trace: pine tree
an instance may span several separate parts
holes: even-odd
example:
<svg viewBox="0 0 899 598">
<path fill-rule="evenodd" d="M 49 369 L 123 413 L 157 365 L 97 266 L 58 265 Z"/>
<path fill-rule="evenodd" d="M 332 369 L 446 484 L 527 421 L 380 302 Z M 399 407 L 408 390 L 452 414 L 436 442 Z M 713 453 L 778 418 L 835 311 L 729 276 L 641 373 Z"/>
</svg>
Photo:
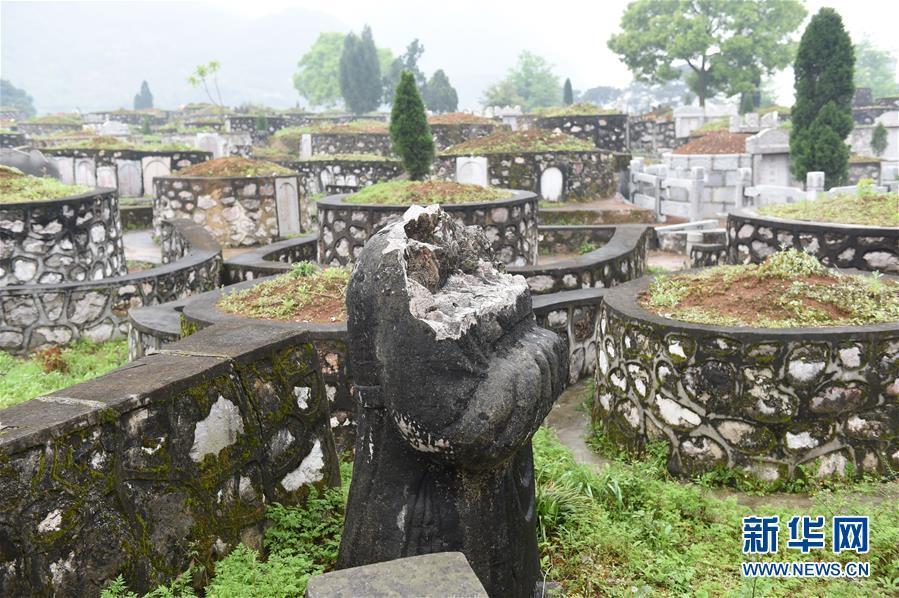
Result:
<svg viewBox="0 0 899 598">
<path fill-rule="evenodd" d="M 426 106 L 430 110 L 437 113 L 450 112 L 455 112 L 458 108 L 458 96 L 456 91 L 451 84 L 446 74 L 442 69 L 438 69 L 426 84 L 422 92 Z"/>
<path fill-rule="evenodd" d="M 134 109 L 146 109 L 153 108 L 153 95 L 150 91 L 147 81 L 143 80 L 139 93 L 134 96 Z"/>
<path fill-rule="evenodd" d="M 421 180 L 429 173 L 434 157 L 434 142 L 429 128 L 423 103 L 418 91 L 414 75 L 409 72 L 403 72 L 394 96 L 391 115 L 390 132 L 394 152 L 402 158 L 404 168 L 412 180 Z"/>
<path fill-rule="evenodd" d="M 791 111 L 792 126 L 790 140 L 790 149 L 793 174 L 799 180 L 804 180 L 808 171 L 824 171 L 826 187 L 841 185 L 847 180 L 849 151 L 844 141 L 853 126 L 851 101 L 854 93 L 853 73 L 855 57 L 852 43 L 839 14 L 831 8 L 822 8 L 811 20 L 802 36 L 794 65 L 796 101 Z"/>
<path fill-rule="evenodd" d="M 347 108 L 355 114 L 361 114 L 375 110 L 380 105 L 382 94 L 382 86 L 379 60 L 370 27 L 364 27 L 361 37 L 351 33 L 346 36 L 340 60 L 339 76 L 341 93 Z"/>
<path fill-rule="evenodd" d="M 563 88 L 563 104 L 567 106 L 568 105 L 572 105 L 574 102 L 573 91 L 571 82 L 570 78 L 566 78 Z"/>
</svg>

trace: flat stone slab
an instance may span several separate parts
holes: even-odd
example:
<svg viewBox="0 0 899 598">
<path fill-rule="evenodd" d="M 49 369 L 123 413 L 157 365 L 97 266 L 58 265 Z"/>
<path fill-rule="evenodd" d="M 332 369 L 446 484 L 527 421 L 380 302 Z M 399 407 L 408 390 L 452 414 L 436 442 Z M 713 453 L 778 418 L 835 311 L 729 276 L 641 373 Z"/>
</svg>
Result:
<svg viewBox="0 0 899 598">
<path fill-rule="evenodd" d="M 308 581 L 306 598 L 413 598 L 426 597 L 487 598 L 487 594 L 462 552 L 445 552 L 404 558 L 341 570 L 313 577 Z"/>
</svg>

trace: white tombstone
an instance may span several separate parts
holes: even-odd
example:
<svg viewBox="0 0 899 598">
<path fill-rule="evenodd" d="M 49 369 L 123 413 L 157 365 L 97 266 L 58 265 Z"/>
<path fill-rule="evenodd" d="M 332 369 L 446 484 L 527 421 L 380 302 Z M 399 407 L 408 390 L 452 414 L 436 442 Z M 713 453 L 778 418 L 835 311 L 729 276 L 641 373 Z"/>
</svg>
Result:
<svg viewBox="0 0 899 598">
<path fill-rule="evenodd" d="M 62 183 L 70 185 L 75 184 L 74 163 L 74 159 L 71 157 L 59 156 L 50 156 L 49 159 L 56 167 L 59 174 L 59 178 Z"/>
<path fill-rule="evenodd" d="M 154 178 L 160 176 L 167 176 L 171 174 L 171 160 L 169 157 L 155 156 L 148 156 L 141 159 L 143 178 L 143 194 L 146 196 L 151 196 L 155 193 L 153 183 Z"/>
<path fill-rule="evenodd" d="M 765 128 L 777 128 L 779 125 L 779 113 L 775 110 L 774 110 L 765 114 L 760 117 L 760 127 L 764 129 Z"/>
<path fill-rule="evenodd" d="M 214 158 L 226 157 L 225 143 L 224 139 L 217 133 L 196 133 L 195 146 L 202 151 L 207 151 L 212 152 Z"/>
<path fill-rule="evenodd" d="M 300 213 L 300 203 L 296 177 L 275 178 L 275 193 L 279 236 L 283 237 L 298 234 L 302 232 Z"/>
<path fill-rule="evenodd" d="M 140 161 L 134 160 L 116 160 L 117 178 L 117 186 L 120 197 L 140 197 L 142 193 L 142 169 Z"/>
<path fill-rule="evenodd" d="M 484 187 L 488 187 L 488 159 L 485 157 L 458 157 L 456 160 L 456 181 L 460 183 L 473 184 L 479 185 Z"/>
<path fill-rule="evenodd" d="M 91 187 L 96 186 L 96 164 L 94 160 L 89 158 L 76 158 L 74 162 L 74 172 L 75 184 Z"/>
<path fill-rule="evenodd" d="M 333 176 L 331 172 L 329 167 L 325 167 L 320 174 L 321 186 L 321 192 L 327 192 L 327 187 L 332 184 Z"/>
<path fill-rule="evenodd" d="M 558 201 L 562 195 L 564 181 L 564 177 L 561 171 L 555 167 L 549 167 L 541 174 L 540 183 L 540 194 L 542 198 L 548 201 Z"/>
<path fill-rule="evenodd" d="M 307 133 L 303 133 L 301 136 L 299 152 L 300 159 L 309 159 L 312 155 L 312 141 L 311 134 Z"/>
<path fill-rule="evenodd" d="M 96 171 L 97 187 L 117 189 L 117 183 L 116 168 L 113 166 L 97 166 Z"/>
</svg>

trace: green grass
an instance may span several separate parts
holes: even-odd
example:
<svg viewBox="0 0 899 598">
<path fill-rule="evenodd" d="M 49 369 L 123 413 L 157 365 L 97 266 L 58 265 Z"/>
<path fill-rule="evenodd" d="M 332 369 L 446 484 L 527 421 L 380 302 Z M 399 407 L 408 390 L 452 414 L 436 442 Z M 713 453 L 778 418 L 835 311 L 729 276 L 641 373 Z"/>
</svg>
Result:
<svg viewBox="0 0 899 598">
<path fill-rule="evenodd" d="M 510 198 L 513 194 L 510 190 L 487 188 L 476 185 L 434 180 L 436 181 L 391 181 L 374 184 L 344 198 L 344 202 L 354 204 L 408 205 L 415 204 L 455 204 L 490 201 Z"/>
<path fill-rule="evenodd" d="M 452 146 L 440 153 L 445 156 L 464 155 L 497 154 L 507 154 L 537 152 L 568 151 L 598 151 L 592 143 L 573 136 L 540 129 L 530 129 L 523 131 L 508 131 L 502 130 L 487 136 L 470 140 Z"/>
<path fill-rule="evenodd" d="M 26 358 L 15 357 L 5 352 L 0 352 L 0 408 L 4 408 L 99 376 L 127 363 L 127 340 L 116 340 L 98 344 L 82 339 L 67 347 L 61 348 L 58 356 L 53 348 L 48 352 L 38 353 Z M 50 366 L 57 366 L 48 372 L 43 367 L 45 362 Z"/>
<path fill-rule="evenodd" d="M 12 167 L 0 165 L 0 204 L 16 203 L 58 199 L 81 194 L 92 190 L 87 187 L 76 185 L 67 185 L 54 178 L 29 176 Z"/>
<path fill-rule="evenodd" d="M 322 270 L 315 263 L 305 262 L 294 263 L 291 271 L 247 288 L 225 294 L 218 303 L 219 310 L 244 317 L 296 321 L 307 321 L 310 310 L 323 305 L 330 305 L 332 321 L 346 321 L 345 298 L 350 272 L 345 268 L 333 267 Z"/>
<path fill-rule="evenodd" d="M 304 596 L 309 577 L 335 569 L 352 469 L 351 463 L 341 463 L 342 486 L 338 488 L 312 492 L 305 505 L 288 507 L 276 503 L 267 509 L 268 524 L 263 542 L 267 558 L 241 543 L 217 564 L 210 577 L 202 568 L 191 568 L 167 586 L 160 586 L 145 596 L 149 598 L 193 598 L 197 595 L 191 586 L 195 581 L 210 580 L 203 595 L 209 598 L 291 598 Z M 119 576 L 107 584 L 101 598 L 136 598 L 137 594 L 129 591 L 123 578 Z"/>
<path fill-rule="evenodd" d="M 30 118 L 25 122 L 29 124 L 76 124 L 81 125 L 83 121 L 80 115 L 74 114 L 53 114 Z"/>
<path fill-rule="evenodd" d="M 851 487 L 817 492 L 811 510 L 767 505 L 751 508 L 738 505 L 734 499 L 719 499 L 701 484 L 674 482 L 665 471 L 663 452 L 656 447 L 643 456 L 625 462 L 614 459 L 599 472 L 576 463 L 570 451 L 548 429 L 540 429 L 534 437 L 534 456 L 537 485 L 537 532 L 543 570 L 548 580 L 557 581 L 569 597 L 616 596 L 833 596 L 838 597 L 895 595 L 899 587 L 899 513 L 888 497 L 895 496 L 895 483 Z M 314 496 L 307 505 L 295 507 L 272 506 L 267 513 L 272 524 L 266 531 L 264 544 L 268 552 L 267 559 L 241 545 L 218 563 L 205 590 L 205 596 L 302 596 L 309 576 L 334 568 L 352 466 L 342 466 L 343 487 Z M 810 515 L 861 514 L 870 516 L 871 551 L 863 556 L 812 551 L 807 555 L 786 548 L 785 523 L 778 555 L 759 560 L 859 560 L 871 562 L 871 577 L 854 581 L 805 579 L 743 580 L 738 569 L 742 560 L 741 517 L 776 514 L 784 521 L 793 515 Z M 150 596 L 195 596 L 187 583 L 192 579 L 209 579 L 202 570 L 192 570 L 171 585 L 156 589 Z M 107 586 L 103 598 L 132 598 L 121 578 Z"/>
<path fill-rule="evenodd" d="M 759 207 L 758 212 L 763 215 L 795 220 L 839 223 L 889 227 L 899 227 L 899 193 L 874 193 L 862 186 L 859 193 L 824 197 L 812 201 L 804 200 L 795 203 L 770 205 Z"/>
<path fill-rule="evenodd" d="M 51 149 L 86 149 L 109 150 L 162 151 L 196 151 L 196 148 L 181 143 L 164 143 L 159 137 L 146 136 L 142 142 L 136 143 L 112 136 L 94 136 L 76 140 L 65 140 L 56 145 Z"/>
<path fill-rule="evenodd" d="M 691 274 L 661 275 L 655 278 L 641 301 L 644 307 L 665 317 L 680 321 L 723 326 L 780 328 L 865 325 L 899 321 L 899 282 L 884 279 L 877 273 L 866 275 L 848 275 L 826 268 L 814 257 L 792 248 L 770 255 L 762 264 L 716 266 Z M 705 301 L 728 296 L 741 298 L 740 303 L 724 302 L 727 312 Z"/>
<path fill-rule="evenodd" d="M 707 122 L 698 128 L 694 129 L 693 134 L 721 131 L 729 131 L 729 118 L 723 118 L 715 119 Z"/>
</svg>

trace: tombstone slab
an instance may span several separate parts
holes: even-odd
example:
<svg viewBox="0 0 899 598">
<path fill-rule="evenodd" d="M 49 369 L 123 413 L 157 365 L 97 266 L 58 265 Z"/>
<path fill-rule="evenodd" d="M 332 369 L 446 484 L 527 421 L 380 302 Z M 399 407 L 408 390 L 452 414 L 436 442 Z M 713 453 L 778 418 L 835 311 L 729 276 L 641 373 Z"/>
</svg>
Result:
<svg viewBox="0 0 899 598">
<path fill-rule="evenodd" d="M 535 484 L 531 438 L 565 385 L 569 357 L 564 342 L 556 334 L 537 326 L 525 278 L 501 272 L 482 230 L 458 224 L 437 206 L 413 206 L 398 220 L 373 235 L 357 259 L 347 292 L 349 365 L 360 404 L 354 470 L 338 563 L 340 569 L 410 556 L 451 551 L 463 552 L 491 597 L 531 596 L 541 575 L 536 542 Z"/>
</svg>

